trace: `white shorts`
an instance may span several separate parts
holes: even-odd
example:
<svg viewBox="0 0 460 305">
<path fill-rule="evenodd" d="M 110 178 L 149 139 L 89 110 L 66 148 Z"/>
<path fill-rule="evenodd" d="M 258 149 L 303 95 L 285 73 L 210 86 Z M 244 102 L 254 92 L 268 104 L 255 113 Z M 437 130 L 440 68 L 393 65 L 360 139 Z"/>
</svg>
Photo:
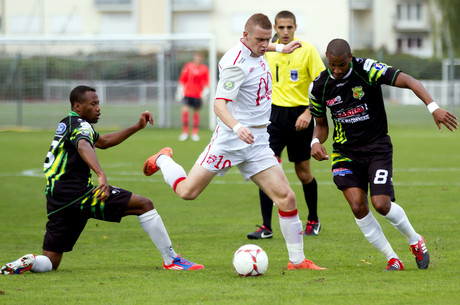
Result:
<svg viewBox="0 0 460 305">
<path fill-rule="evenodd" d="M 227 171 L 233 166 L 237 166 L 245 180 L 249 180 L 254 175 L 277 164 L 278 166 L 278 161 L 269 145 L 269 135 L 266 128 L 250 128 L 254 136 L 254 144 L 248 144 L 241 140 L 234 132 L 218 126 L 214 132 L 210 142 L 195 162 L 208 170 L 220 176 L 224 176 Z"/>
</svg>

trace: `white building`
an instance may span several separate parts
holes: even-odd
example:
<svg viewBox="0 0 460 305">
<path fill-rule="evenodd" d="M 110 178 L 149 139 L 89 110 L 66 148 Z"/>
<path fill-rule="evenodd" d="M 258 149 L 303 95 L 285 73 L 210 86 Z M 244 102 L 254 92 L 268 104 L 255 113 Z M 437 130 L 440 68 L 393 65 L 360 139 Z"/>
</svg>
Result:
<svg viewBox="0 0 460 305">
<path fill-rule="evenodd" d="M 259 12 L 266 14 L 273 20 L 276 13 L 282 10 L 290 10 L 296 15 L 298 26 L 297 36 L 312 43 L 323 55 L 327 44 L 332 38 L 343 38 L 349 41 L 353 49 L 369 48 L 374 49 L 383 48 L 392 53 L 401 52 L 427 57 L 434 55 L 433 31 L 431 27 L 434 9 L 433 0 L 331 0 L 325 1 L 303 0 L 267 0 L 263 1 L 239 0 L 226 1 L 220 0 L 2 0 L 0 10 L 0 37 L 53 35 L 64 36 L 109 35 L 189 33 L 211 33 L 215 35 L 217 51 L 223 52 L 234 44 L 241 36 L 245 22 L 250 15 Z"/>
</svg>

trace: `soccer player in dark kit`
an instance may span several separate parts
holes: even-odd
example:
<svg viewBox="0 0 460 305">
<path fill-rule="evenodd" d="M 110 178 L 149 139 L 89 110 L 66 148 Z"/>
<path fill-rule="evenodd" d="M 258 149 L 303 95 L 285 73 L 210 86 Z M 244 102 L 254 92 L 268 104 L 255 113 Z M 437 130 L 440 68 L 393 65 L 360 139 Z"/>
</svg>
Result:
<svg viewBox="0 0 460 305">
<path fill-rule="evenodd" d="M 71 110 L 65 118 L 59 123 L 44 163 L 44 170 L 47 181 L 46 190 L 48 220 L 43 245 L 43 255 L 27 254 L 12 262 L 5 264 L 0 270 L 0 274 L 20 274 L 27 271 L 38 272 L 45 272 L 58 269 L 64 252 L 71 252 L 89 218 L 112 222 L 120 222 L 123 217 L 130 215 L 136 215 L 141 226 L 151 239 L 163 257 L 163 268 L 173 270 L 193 270 L 204 269 L 202 265 L 191 262 L 181 257 L 174 251 L 168 234 L 161 218 L 150 199 L 110 185 L 96 155 L 95 148 L 105 149 L 118 145 L 133 134 L 142 129 L 149 123 L 153 125 L 153 116 L 147 111 L 142 113 L 138 122 L 132 126 L 118 131 L 102 135 L 95 131 L 92 125 L 98 122 L 101 114 L 100 102 L 98 96 L 93 88 L 86 86 L 78 86 L 71 91 L 70 96 Z M 91 169 L 98 177 L 98 186 L 93 185 L 91 178 Z"/>
<path fill-rule="evenodd" d="M 396 203 L 392 181 L 392 159 L 393 149 L 388 131 L 387 120 L 381 88 L 384 84 L 412 90 L 427 106 L 440 130 L 443 124 L 453 132 L 458 126 L 457 118 L 447 111 L 439 107 L 419 81 L 395 68 L 380 62 L 370 59 L 354 57 L 348 43 L 342 39 L 334 39 L 328 45 L 326 53 L 329 68 L 322 72 L 310 87 L 310 110 L 316 121 L 312 143 L 312 157 L 320 161 L 330 159 L 323 145 L 328 136 L 328 124 L 325 110 L 329 108 L 334 125 L 332 163 L 333 180 L 337 187 L 342 191 L 352 210 L 357 224 L 369 242 L 386 257 L 388 262 L 386 270 L 404 270 L 403 264 L 385 237 L 379 223 L 370 210 L 367 196 L 369 188 L 371 202 L 376 211 L 386 219 L 400 232 L 406 237 L 419 269 L 427 269 L 430 261 L 424 238 L 414 230 L 402 207 Z"/>
</svg>

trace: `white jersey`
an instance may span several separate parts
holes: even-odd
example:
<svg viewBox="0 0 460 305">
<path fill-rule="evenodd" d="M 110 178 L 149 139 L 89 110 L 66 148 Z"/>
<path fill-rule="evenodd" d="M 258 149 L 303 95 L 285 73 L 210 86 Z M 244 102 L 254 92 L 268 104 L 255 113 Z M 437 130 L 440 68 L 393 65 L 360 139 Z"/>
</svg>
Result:
<svg viewBox="0 0 460 305">
<path fill-rule="evenodd" d="M 272 78 L 269 66 L 265 56 L 251 57 L 251 50 L 240 41 L 237 45 L 228 51 L 219 62 L 219 80 L 216 93 L 216 99 L 223 99 L 228 101 L 227 106 L 233 117 L 243 125 L 249 128 L 254 136 L 254 144 L 248 144 L 239 138 L 233 131 L 218 118 L 218 123 L 210 142 L 195 162 L 210 171 L 222 176 L 233 166 L 237 166 L 245 179 L 249 180 L 253 175 L 273 166 L 279 166 L 273 151 L 269 146 L 269 135 L 266 127 L 269 123 L 271 107 Z"/>
<path fill-rule="evenodd" d="M 219 80 L 217 87 L 215 98 L 228 101 L 227 106 L 234 118 L 244 126 L 248 127 L 268 125 L 271 111 L 272 77 L 268 63 L 265 56 L 255 57 L 250 56 L 252 52 L 241 40 L 238 44 L 228 51 L 225 54 L 219 62 Z M 232 130 L 218 118 L 218 125 L 227 130 Z"/>
</svg>

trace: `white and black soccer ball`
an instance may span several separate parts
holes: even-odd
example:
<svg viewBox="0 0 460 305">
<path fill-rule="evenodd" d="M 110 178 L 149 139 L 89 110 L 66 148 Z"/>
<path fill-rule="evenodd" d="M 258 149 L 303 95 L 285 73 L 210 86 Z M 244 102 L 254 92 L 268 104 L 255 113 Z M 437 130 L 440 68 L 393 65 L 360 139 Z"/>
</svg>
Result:
<svg viewBox="0 0 460 305">
<path fill-rule="evenodd" d="M 235 271 L 242 277 L 254 276 L 258 276 L 262 275 L 267 271 L 268 265 L 268 258 L 266 252 L 260 247 L 256 245 L 252 244 L 247 244 L 240 247 L 235 253 L 233 257 L 233 266 Z"/>
</svg>

